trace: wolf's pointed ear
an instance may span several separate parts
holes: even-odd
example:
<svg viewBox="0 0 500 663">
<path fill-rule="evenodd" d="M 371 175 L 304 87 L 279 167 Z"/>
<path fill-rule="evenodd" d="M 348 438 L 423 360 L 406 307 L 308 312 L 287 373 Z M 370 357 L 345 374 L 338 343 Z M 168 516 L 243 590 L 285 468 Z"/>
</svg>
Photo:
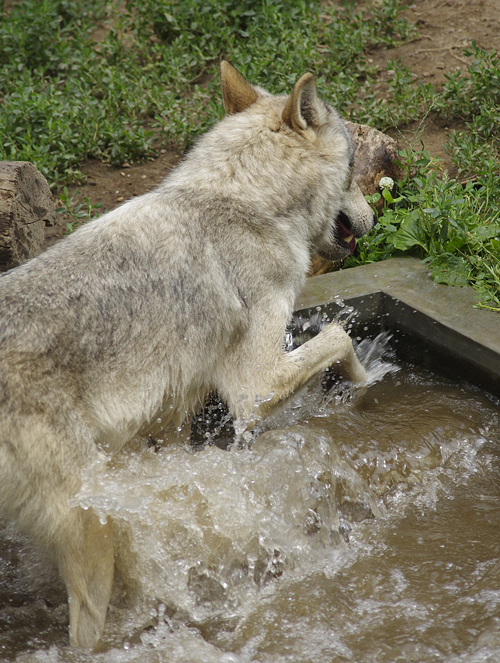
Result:
<svg viewBox="0 0 500 663">
<path fill-rule="evenodd" d="M 284 123 L 307 138 L 311 138 L 308 131 L 320 125 L 320 102 L 318 98 L 314 76 L 310 73 L 305 73 L 296 83 L 283 111 L 282 116 Z"/>
<path fill-rule="evenodd" d="M 220 64 L 220 70 L 224 108 L 227 114 L 233 114 L 244 110 L 257 100 L 258 94 L 254 87 L 226 60 L 222 60 Z"/>
</svg>

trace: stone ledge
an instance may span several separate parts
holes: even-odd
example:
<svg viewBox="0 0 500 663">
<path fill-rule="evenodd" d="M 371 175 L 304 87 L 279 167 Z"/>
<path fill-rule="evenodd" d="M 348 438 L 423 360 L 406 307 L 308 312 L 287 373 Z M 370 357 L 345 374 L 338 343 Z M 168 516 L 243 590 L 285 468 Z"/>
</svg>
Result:
<svg viewBox="0 0 500 663">
<path fill-rule="evenodd" d="M 500 313 L 473 308 L 476 298 L 472 288 L 456 288 L 433 282 L 426 266 L 414 258 L 394 258 L 385 261 L 309 278 L 296 303 L 297 314 L 304 316 L 319 307 L 329 315 L 333 315 L 340 309 L 338 297 L 357 310 L 352 333 L 361 335 L 379 330 L 389 330 L 400 339 L 398 353 L 406 358 L 422 363 L 432 370 L 454 378 L 467 380 L 500 398 Z"/>
</svg>

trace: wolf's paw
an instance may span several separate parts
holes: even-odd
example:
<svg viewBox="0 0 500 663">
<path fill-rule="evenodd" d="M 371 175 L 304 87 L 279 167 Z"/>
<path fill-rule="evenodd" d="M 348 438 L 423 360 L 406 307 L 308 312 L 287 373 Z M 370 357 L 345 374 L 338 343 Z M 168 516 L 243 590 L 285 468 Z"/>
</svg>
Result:
<svg viewBox="0 0 500 663">
<path fill-rule="evenodd" d="M 336 323 L 331 323 L 321 332 L 332 346 L 332 354 L 330 368 L 344 378 L 355 383 L 361 383 L 366 381 L 366 371 L 357 357 L 354 350 L 351 338 L 343 328 Z"/>
<path fill-rule="evenodd" d="M 96 619 L 91 613 L 87 606 L 80 606 L 77 625 L 71 623 L 70 632 L 70 643 L 72 647 L 88 648 L 92 648 L 97 644 L 101 637 L 104 623 L 104 619 L 100 616 Z"/>
</svg>

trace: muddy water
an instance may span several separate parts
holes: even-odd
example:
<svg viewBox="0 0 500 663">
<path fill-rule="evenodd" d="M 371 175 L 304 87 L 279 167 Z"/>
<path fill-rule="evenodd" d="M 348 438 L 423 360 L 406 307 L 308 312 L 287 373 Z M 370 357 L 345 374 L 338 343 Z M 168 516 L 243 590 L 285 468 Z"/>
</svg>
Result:
<svg viewBox="0 0 500 663">
<path fill-rule="evenodd" d="M 92 470 L 75 502 L 115 519 L 118 547 L 117 580 L 102 647 L 94 655 L 68 648 L 66 595 L 48 561 L 8 526 L 0 537 L 0 659 L 35 662 L 169 663 L 318 662 L 394 663 L 399 661 L 465 663 L 500 660 L 500 407 L 478 391 L 454 385 L 417 369 L 397 366 L 391 357 L 380 358 L 381 341 L 361 348 L 370 367 L 370 384 L 364 395 L 332 392 L 327 399 L 317 384 L 294 400 L 259 437 L 227 451 L 212 446 L 196 452 L 181 438 L 156 449 L 137 439 L 113 459 Z"/>
</svg>

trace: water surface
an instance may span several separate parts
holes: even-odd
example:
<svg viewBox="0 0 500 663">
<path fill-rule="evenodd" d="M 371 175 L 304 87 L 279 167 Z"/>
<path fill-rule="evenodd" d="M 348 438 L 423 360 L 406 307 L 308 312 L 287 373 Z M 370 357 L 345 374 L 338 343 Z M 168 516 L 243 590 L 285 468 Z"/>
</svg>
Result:
<svg viewBox="0 0 500 663">
<path fill-rule="evenodd" d="M 116 585 L 102 645 L 96 654 L 73 650 L 68 647 L 66 593 L 49 562 L 9 525 L 0 536 L 0 656 L 3 660 L 57 662 L 280 663 L 322 662 L 393 663 L 400 661 L 463 663 L 500 661 L 500 407 L 474 388 L 455 385 L 414 367 L 397 366 L 392 357 L 379 358 L 385 344 L 379 341 L 360 348 L 370 366 L 370 383 L 364 395 L 336 391 L 326 398 L 318 383 L 300 395 L 269 424 L 274 428 L 227 451 L 211 445 L 195 452 L 182 437 L 154 448 L 139 438 L 88 475 L 75 503 L 115 519 L 118 545 Z"/>
</svg>

